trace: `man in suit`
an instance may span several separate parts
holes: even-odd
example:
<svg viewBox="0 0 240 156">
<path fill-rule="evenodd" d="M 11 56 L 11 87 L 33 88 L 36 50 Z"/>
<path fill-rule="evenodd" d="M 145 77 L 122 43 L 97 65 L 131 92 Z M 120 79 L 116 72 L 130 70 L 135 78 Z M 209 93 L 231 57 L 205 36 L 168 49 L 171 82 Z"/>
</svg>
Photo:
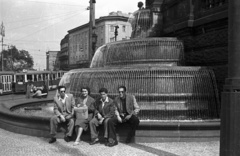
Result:
<svg viewBox="0 0 240 156">
<path fill-rule="evenodd" d="M 75 141 L 74 145 L 78 145 L 80 141 L 81 133 L 82 135 L 83 129 L 85 132 L 88 128 L 89 123 L 92 119 L 94 115 L 95 107 L 94 108 L 95 101 L 90 95 L 89 97 L 90 92 L 90 88 L 88 87 L 82 87 L 81 89 L 81 93 L 80 97 L 78 97 L 76 101 L 77 105 L 82 105 L 86 107 L 87 109 L 87 117 L 83 119 L 78 117 L 76 109 L 74 113 L 75 118 L 76 116 L 75 125 L 77 133 L 77 137 Z"/>
<path fill-rule="evenodd" d="M 108 125 L 109 131 L 109 140 L 113 140 L 107 145 L 110 146 L 110 147 L 116 145 L 116 136 L 115 127 L 117 123 L 118 122 L 122 123 L 126 122 L 129 123 L 131 128 L 127 135 L 126 143 L 130 143 L 132 141 L 132 137 L 136 136 L 135 135 L 135 132 L 140 122 L 138 117 L 137 116 L 140 110 L 139 105 L 137 104 L 135 96 L 127 94 L 126 91 L 126 87 L 124 86 L 120 86 L 118 89 L 119 94 L 114 100 L 115 107 L 117 108 L 117 111 L 115 111 L 117 117 L 121 116 L 122 121 L 116 118 L 111 119 L 108 121 L 109 127 Z"/>
<path fill-rule="evenodd" d="M 107 121 L 114 116 L 114 112 L 115 108 L 112 99 L 108 97 L 107 92 L 108 94 L 108 90 L 105 88 L 101 88 L 99 91 L 101 98 L 97 99 L 95 103 L 95 117 L 91 120 L 89 124 L 91 133 L 91 140 L 90 145 L 95 145 L 93 144 L 99 143 L 99 141 L 97 129 L 98 126 L 103 125 L 104 127 L 104 137 L 106 142 L 107 142 L 108 136 L 108 127 Z"/>
<path fill-rule="evenodd" d="M 57 128 L 59 125 L 62 126 L 67 125 L 67 132 L 65 137 L 64 138 L 65 141 L 68 142 L 72 139 L 71 138 L 73 132 L 74 126 L 73 113 L 73 109 L 75 105 L 75 100 L 72 94 L 65 94 L 66 88 L 65 86 L 59 86 L 57 95 L 54 98 L 54 116 L 51 117 L 50 122 L 50 132 L 51 138 L 48 143 L 52 143 L 56 142 L 56 138 Z"/>
</svg>

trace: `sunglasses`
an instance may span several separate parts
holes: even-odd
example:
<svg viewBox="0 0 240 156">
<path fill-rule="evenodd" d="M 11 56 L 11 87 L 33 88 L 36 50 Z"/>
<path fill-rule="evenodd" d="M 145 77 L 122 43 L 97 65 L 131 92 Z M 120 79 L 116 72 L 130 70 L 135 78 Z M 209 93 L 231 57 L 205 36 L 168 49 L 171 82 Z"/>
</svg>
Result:
<svg viewBox="0 0 240 156">
<path fill-rule="evenodd" d="M 60 93 L 65 93 L 65 91 L 60 91 Z"/>
</svg>

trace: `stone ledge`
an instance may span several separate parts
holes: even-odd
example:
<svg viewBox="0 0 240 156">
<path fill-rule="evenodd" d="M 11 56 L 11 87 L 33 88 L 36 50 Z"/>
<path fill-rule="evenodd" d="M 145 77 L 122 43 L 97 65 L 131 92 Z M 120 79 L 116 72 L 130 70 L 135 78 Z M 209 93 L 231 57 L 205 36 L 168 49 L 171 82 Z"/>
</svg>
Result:
<svg viewBox="0 0 240 156">
<path fill-rule="evenodd" d="M 172 121 L 167 122 L 165 121 L 141 121 L 139 126 L 136 132 L 135 141 L 138 142 L 149 142 L 174 141 L 193 140 L 197 141 L 198 140 L 214 140 L 219 139 L 220 133 L 220 120 L 214 120 L 204 121 L 198 120 L 200 121 L 188 121 L 184 122 Z M 12 101 L 8 101 L 8 104 L 4 103 L 0 105 L 0 128 L 11 131 L 17 133 L 34 136 L 41 137 L 50 137 L 49 132 L 49 125 L 50 117 L 34 117 L 23 115 L 19 115 L 11 113 L 10 108 L 16 106 L 26 104 L 44 102 L 49 102 L 53 100 L 46 99 L 36 100 L 32 99 L 27 102 L 24 100 Z M 129 125 L 117 126 L 117 136 L 119 141 L 123 141 L 126 137 L 127 129 L 129 129 Z M 86 132 L 83 136 L 84 140 L 89 140 L 90 136 L 89 132 Z M 60 138 L 63 138 L 64 131 L 63 131 L 56 136 Z"/>
</svg>

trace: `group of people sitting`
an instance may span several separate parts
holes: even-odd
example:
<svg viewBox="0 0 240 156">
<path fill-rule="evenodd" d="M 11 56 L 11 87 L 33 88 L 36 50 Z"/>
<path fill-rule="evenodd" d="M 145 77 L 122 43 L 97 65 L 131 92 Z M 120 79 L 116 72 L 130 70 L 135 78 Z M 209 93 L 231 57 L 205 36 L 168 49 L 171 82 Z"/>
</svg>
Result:
<svg viewBox="0 0 240 156">
<path fill-rule="evenodd" d="M 135 135 L 135 132 L 140 122 L 137 116 L 140 110 L 140 109 L 136 101 L 135 96 L 127 94 L 125 86 L 120 86 L 118 89 L 119 94 L 114 100 L 108 97 L 108 91 L 106 88 L 102 88 L 99 90 L 100 98 L 95 100 L 90 96 L 90 89 L 86 87 L 81 88 L 81 96 L 76 98 L 76 105 L 73 95 L 65 93 L 67 88 L 63 86 L 58 86 L 58 94 L 54 98 L 54 116 L 51 117 L 50 122 L 50 132 L 51 138 L 48 143 L 52 143 L 56 142 L 56 135 L 58 126 L 65 124 L 68 126 L 67 131 L 64 139 L 67 143 L 72 139 L 72 135 L 75 127 L 77 136 L 73 145 L 78 145 L 83 131 L 86 131 L 90 126 L 90 130 L 91 138 L 90 145 L 93 145 L 99 143 L 98 131 L 97 127 L 102 126 L 104 130 L 105 147 L 106 146 L 112 147 L 118 144 L 116 134 L 116 125 L 126 122 L 130 123 L 130 129 L 127 135 L 126 143 L 130 143 Z"/>
</svg>

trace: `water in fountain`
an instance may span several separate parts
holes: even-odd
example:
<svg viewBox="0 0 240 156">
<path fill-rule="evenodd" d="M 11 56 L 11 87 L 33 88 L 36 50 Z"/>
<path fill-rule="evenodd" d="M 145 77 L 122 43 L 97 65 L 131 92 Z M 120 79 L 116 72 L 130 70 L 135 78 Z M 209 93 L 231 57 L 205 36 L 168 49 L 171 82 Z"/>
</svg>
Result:
<svg viewBox="0 0 240 156">
<path fill-rule="evenodd" d="M 127 88 L 128 93 L 135 95 L 141 108 L 139 116 L 141 120 L 181 120 L 214 119 L 219 118 L 219 101 L 215 78 L 212 70 L 200 67 L 186 67 L 182 66 L 184 59 L 183 55 L 184 51 L 182 42 L 174 38 L 147 38 L 143 39 L 136 39 L 125 41 L 110 43 L 98 48 L 94 56 L 91 64 L 91 68 L 85 69 L 79 69 L 73 70 L 63 76 L 60 84 L 67 86 L 68 91 L 72 93 L 75 97 L 79 96 L 81 86 L 87 86 L 91 88 L 91 92 L 94 97 L 98 96 L 98 90 L 103 87 L 108 88 L 110 97 L 114 98 L 117 94 L 117 87 L 124 84 Z"/>
</svg>

